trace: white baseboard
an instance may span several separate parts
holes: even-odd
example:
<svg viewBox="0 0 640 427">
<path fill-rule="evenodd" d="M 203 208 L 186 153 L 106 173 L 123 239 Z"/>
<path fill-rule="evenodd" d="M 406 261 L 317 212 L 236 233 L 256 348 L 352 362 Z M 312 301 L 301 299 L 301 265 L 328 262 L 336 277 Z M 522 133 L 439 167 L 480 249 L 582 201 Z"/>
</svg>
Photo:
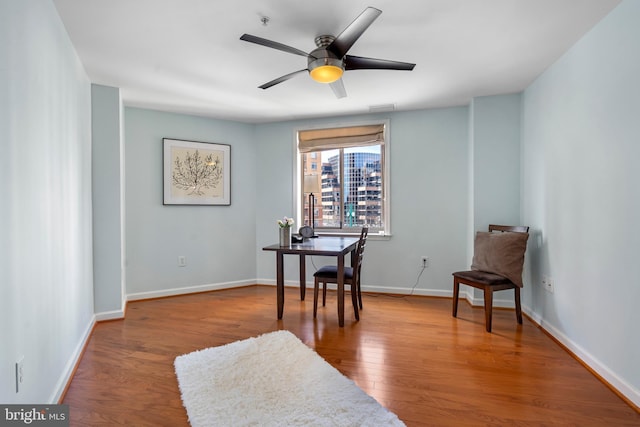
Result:
<svg viewBox="0 0 640 427">
<path fill-rule="evenodd" d="M 89 339 L 94 326 L 97 320 L 94 315 L 86 328 L 80 340 L 76 346 L 61 375 L 58 380 L 53 393 L 49 400 L 50 404 L 56 404 L 60 401 L 67 386 L 71 381 L 76 368 L 79 363 L 83 353 L 83 350 Z"/>
<path fill-rule="evenodd" d="M 218 290 L 254 285 L 256 284 L 256 280 L 242 280 L 244 281 L 225 282 L 221 283 L 200 285 L 155 291 L 127 294 L 127 301 L 132 301 L 156 298 L 180 295 Z"/>
<path fill-rule="evenodd" d="M 638 407 L 640 407 L 640 391 L 620 377 L 590 353 L 583 348 L 568 337 L 556 327 L 539 315 L 532 311 L 530 307 L 522 306 L 523 312 L 533 321 L 567 348 L 573 355 L 579 359 L 621 394 Z"/>
<path fill-rule="evenodd" d="M 461 290 L 460 295 L 461 298 L 464 294 L 466 299 L 473 307 L 484 307 L 484 297 L 474 298 L 472 292 L 468 292 L 464 293 Z M 515 302 L 513 299 L 509 300 L 497 299 L 493 299 L 493 307 L 504 308 L 508 308 L 515 309 Z"/>
<path fill-rule="evenodd" d="M 484 298 L 482 294 L 478 297 L 474 297 L 474 290 L 475 288 L 463 285 L 461 285 L 459 292 L 459 299 L 465 299 L 471 305 L 475 307 L 484 307 Z M 493 307 L 504 308 L 510 308 L 515 309 L 515 301 L 512 292 L 502 292 L 497 294 L 494 292 Z M 504 296 L 509 297 L 504 299 L 500 298 L 496 298 L 496 296 Z M 451 297 L 453 296 L 451 291 L 448 296 Z"/>
<path fill-rule="evenodd" d="M 546 321 L 540 316 L 532 312 L 529 307 L 523 306 L 522 309 L 525 314 L 547 332 L 561 343 L 575 356 L 606 381 L 621 394 L 638 407 L 640 407 L 640 391 L 619 376 L 591 354 L 564 334 L 553 325 Z M 466 299 L 471 306 L 484 307 L 484 297 L 474 298 L 473 288 L 466 287 L 461 287 L 459 295 L 459 299 Z M 452 291 L 448 290 L 418 289 L 413 289 L 413 295 L 444 297 L 452 298 Z M 412 290 L 408 288 L 363 287 L 363 291 L 385 293 L 406 294 L 410 294 Z M 501 308 L 515 308 L 515 303 L 512 297 L 511 299 L 493 299 L 493 306 Z M 293 282 L 296 287 L 298 282 Z"/>
<path fill-rule="evenodd" d="M 419 295 L 424 296 L 447 297 L 452 298 L 452 291 L 427 289 L 419 289 L 390 287 L 374 286 L 362 286 L 362 292 L 382 293 L 386 293 L 400 295 Z M 259 279 L 257 283 L 265 285 L 269 285 L 276 286 L 276 281 L 272 279 Z M 285 287 L 299 287 L 299 280 L 285 280 Z M 313 281 L 306 281 L 306 289 L 313 289 Z M 327 288 L 335 290 L 338 286 L 334 284 L 328 284 Z"/>
<path fill-rule="evenodd" d="M 254 284 L 265 285 L 270 285 L 275 286 L 276 284 L 276 280 L 272 279 L 256 279 L 256 283 L 255 281 Z M 299 287 L 299 279 L 297 280 L 285 280 L 285 287 Z M 313 281 L 307 281 L 306 283 L 306 287 L 309 288 L 313 288 Z"/>
<path fill-rule="evenodd" d="M 119 319 L 124 319 L 125 315 L 126 305 L 126 295 L 124 295 L 121 301 L 121 307 L 119 310 L 115 310 L 97 313 L 95 313 L 96 320 L 97 322 L 102 321 L 114 320 Z"/>
<path fill-rule="evenodd" d="M 120 309 L 122 310 L 117 310 L 106 312 L 97 313 L 95 314 L 95 318 L 97 322 L 102 321 L 113 320 L 118 319 L 122 319 L 125 317 L 125 313 L 124 309 Z"/>
<path fill-rule="evenodd" d="M 534 312 L 528 306 L 523 306 L 523 312 L 538 325 L 556 339 L 578 358 L 636 406 L 640 407 L 640 391 L 623 379 L 592 355 L 543 318 Z M 127 301 L 132 301 L 216 290 L 260 284 L 276 286 L 276 281 L 271 279 L 250 280 L 203 285 L 148 292 L 136 293 L 127 295 Z M 57 402 L 71 376 L 95 322 L 99 320 L 106 320 L 124 318 L 124 309 L 96 314 L 92 322 L 87 329 L 85 336 L 74 352 L 74 356 L 67 365 L 64 375 L 60 378 L 58 390 L 54 395 L 52 402 Z M 446 297 L 452 298 L 452 290 L 446 290 L 401 288 L 376 286 L 363 287 L 364 292 L 386 293 L 393 294 L 409 294 L 425 296 Z M 459 296 L 473 306 L 484 306 L 483 297 L 474 298 L 473 288 L 461 287 Z M 515 302 L 511 299 L 494 299 L 493 303 L 494 307 L 513 308 Z M 284 281 L 286 287 L 299 287 L 299 280 Z M 307 288 L 313 288 L 313 281 L 307 281 Z"/>
<path fill-rule="evenodd" d="M 440 290 L 417 288 L 397 288 L 378 286 L 363 286 L 361 291 L 365 292 L 384 293 L 400 295 L 415 295 L 424 296 L 443 297 L 447 297 L 451 298 L 452 294 L 451 290 Z"/>
<path fill-rule="evenodd" d="M 599 360 L 579 345 L 573 341 L 552 324 L 534 312 L 528 307 L 523 305 L 522 310 L 531 320 L 556 339 L 572 353 L 576 357 L 580 360 L 631 402 L 638 407 L 640 407 L 640 391 L 618 376 Z M 473 298 L 473 293 L 470 287 L 466 293 L 461 287 L 460 294 L 460 298 L 464 296 L 469 303 L 473 306 L 483 306 L 484 302 L 483 298 Z M 497 300 L 493 299 L 493 307 L 514 308 L 514 300 Z"/>
</svg>

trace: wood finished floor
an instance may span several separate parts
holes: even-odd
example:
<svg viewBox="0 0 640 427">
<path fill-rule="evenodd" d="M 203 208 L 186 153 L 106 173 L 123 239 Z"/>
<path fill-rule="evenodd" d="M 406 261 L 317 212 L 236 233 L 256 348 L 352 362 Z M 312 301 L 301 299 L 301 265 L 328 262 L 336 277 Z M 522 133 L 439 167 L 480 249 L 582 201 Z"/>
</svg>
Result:
<svg viewBox="0 0 640 427">
<path fill-rule="evenodd" d="M 287 287 L 283 320 L 276 320 L 276 290 L 269 285 L 241 288 L 129 303 L 126 318 L 97 324 L 63 401 L 69 405 L 71 426 L 188 426 L 173 367 L 173 360 L 179 355 L 280 329 L 288 329 L 384 406 L 395 413 L 409 426 L 640 426 L 640 415 L 526 318 L 523 325 L 517 325 L 513 311 L 494 309 L 493 334 L 485 333 L 483 311 L 461 301 L 457 319 L 451 317 L 451 299 L 365 294 L 361 321 L 355 322 L 349 298 L 345 298 L 345 328 L 338 328 L 335 293 L 329 292 L 326 308 L 319 307 L 318 319 L 313 320 L 313 295 L 308 291 L 306 301 L 299 301 L 299 291 Z"/>
</svg>

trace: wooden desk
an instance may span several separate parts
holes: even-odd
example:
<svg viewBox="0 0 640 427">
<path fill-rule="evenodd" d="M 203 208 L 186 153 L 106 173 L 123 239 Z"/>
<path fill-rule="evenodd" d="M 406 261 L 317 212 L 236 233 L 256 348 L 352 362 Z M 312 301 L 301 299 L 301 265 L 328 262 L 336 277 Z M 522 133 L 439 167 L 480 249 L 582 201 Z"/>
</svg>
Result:
<svg viewBox="0 0 640 427">
<path fill-rule="evenodd" d="M 307 239 L 301 243 L 294 243 L 287 247 L 276 244 L 264 247 L 263 250 L 276 252 L 277 287 L 277 313 L 278 319 L 282 319 L 284 303 L 284 255 L 298 255 L 300 268 L 300 286 L 301 300 L 304 300 L 306 288 L 306 268 L 305 255 L 332 256 L 337 258 L 338 276 L 338 311 L 339 327 L 344 326 L 344 261 L 345 255 L 351 252 L 351 264 L 354 265 L 355 250 L 358 244 L 359 238 L 342 237 L 320 237 L 318 238 Z M 352 289 L 352 297 L 356 294 Z"/>
</svg>

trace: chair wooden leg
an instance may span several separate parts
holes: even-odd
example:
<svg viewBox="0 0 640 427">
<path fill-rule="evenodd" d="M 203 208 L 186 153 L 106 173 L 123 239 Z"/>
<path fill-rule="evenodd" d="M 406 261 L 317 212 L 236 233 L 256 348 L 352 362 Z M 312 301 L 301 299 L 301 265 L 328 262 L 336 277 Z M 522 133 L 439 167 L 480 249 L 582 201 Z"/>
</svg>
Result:
<svg viewBox="0 0 640 427">
<path fill-rule="evenodd" d="M 488 287 L 484 287 L 484 301 L 485 317 L 486 331 L 491 333 L 492 325 L 492 307 L 493 291 Z"/>
<path fill-rule="evenodd" d="M 360 281 L 358 277 L 357 291 L 358 295 L 359 305 L 360 310 L 364 309 L 363 308 L 362 299 L 362 294 L 361 290 Z"/>
<path fill-rule="evenodd" d="M 521 305 L 520 294 L 520 290 L 519 286 L 514 288 L 515 300 L 515 304 L 517 320 L 518 323 L 521 324 L 523 323 Z"/>
<path fill-rule="evenodd" d="M 326 302 L 327 287 L 327 283 L 325 282 L 323 282 L 323 298 L 322 303 L 323 307 L 325 306 Z"/>
<path fill-rule="evenodd" d="M 453 294 L 453 298 L 452 315 L 453 317 L 457 317 L 458 300 L 459 290 L 459 284 L 458 280 L 454 277 Z"/>
<path fill-rule="evenodd" d="M 313 317 L 316 318 L 317 312 L 318 299 L 319 285 L 319 281 L 316 277 L 314 283 L 314 300 L 313 313 Z"/>
<path fill-rule="evenodd" d="M 352 303 L 356 320 L 359 320 L 358 298 L 357 293 L 357 285 L 355 284 L 350 285 L 350 290 L 352 298 Z"/>
<path fill-rule="evenodd" d="M 306 266 L 305 255 L 301 254 L 299 257 L 299 262 L 300 284 L 300 297 L 301 301 L 305 301 L 306 285 Z"/>
</svg>

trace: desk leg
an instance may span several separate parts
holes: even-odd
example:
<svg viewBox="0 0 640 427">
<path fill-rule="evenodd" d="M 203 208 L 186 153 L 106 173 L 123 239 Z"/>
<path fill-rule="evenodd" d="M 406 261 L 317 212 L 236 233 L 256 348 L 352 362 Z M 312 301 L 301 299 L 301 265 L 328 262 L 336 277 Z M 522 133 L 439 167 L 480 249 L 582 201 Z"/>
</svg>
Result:
<svg viewBox="0 0 640 427">
<path fill-rule="evenodd" d="M 284 296 L 284 277 L 283 264 L 284 254 L 278 251 L 276 257 L 277 279 L 277 318 L 281 320 L 283 316 Z"/>
<path fill-rule="evenodd" d="M 305 256 L 304 254 L 300 254 L 299 258 L 299 264 L 300 264 L 299 268 L 300 274 L 300 297 L 301 301 L 305 301 L 306 283 L 306 265 Z"/>
<path fill-rule="evenodd" d="M 342 327 L 344 326 L 344 254 L 340 254 L 338 257 L 337 286 L 338 308 L 338 312 L 339 326 Z"/>
</svg>

